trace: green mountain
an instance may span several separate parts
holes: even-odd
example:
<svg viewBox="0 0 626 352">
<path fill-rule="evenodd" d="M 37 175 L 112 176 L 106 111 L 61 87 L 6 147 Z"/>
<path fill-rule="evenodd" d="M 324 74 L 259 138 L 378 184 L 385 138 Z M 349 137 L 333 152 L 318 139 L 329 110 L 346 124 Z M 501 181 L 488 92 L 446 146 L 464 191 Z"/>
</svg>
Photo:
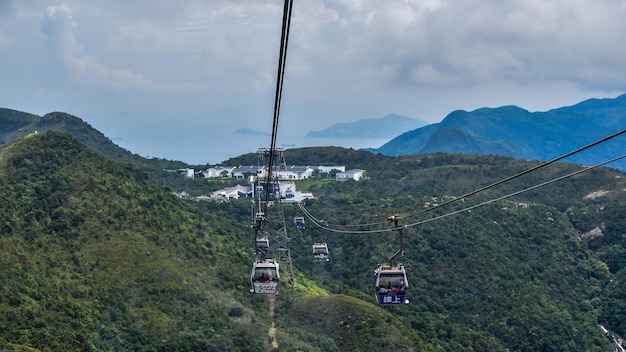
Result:
<svg viewBox="0 0 626 352">
<path fill-rule="evenodd" d="M 471 197 L 458 197 L 533 167 L 536 163 L 495 156 L 476 156 L 452 154 L 431 154 L 388 157 L 337 148 L 305 148 L 286 150 L 286 158 L 296 164 L 308 159 L 311 164 L 340 163 L 367 170 L 365 181 L 311 184 L 310 188 L 317 198 L 306 202 L 306 209 L 327 224 L 334 224 L 339 234 L 311 225 L 306 230 L 313 240 L 327 236 L 334 262 L 323 270 L 316 268 L 306 269 L 306 258 L 296 258 L 296 263 L 305 272 L 322 278 L 322 282 L 336 280 L 371 294 L 371 272 L 377 263 L 384 263 L 400 247 L 398 236 L 388 232 L 371 233 L 373 227 L 358 224 L 378 224 L 379 228 L 388 229 L 387 216 L 399 213 L 404 224 L 412 225 L 405 231 L 403 263 L 407 268 L 411 285 L 411 305 L 394 311 L 405 322 L 446 350 L 538 351 L 577 350 L 594 351 L 611 350 L 598 326 L 598 322 L 623 335 L 626 331 L 623 300 L 626 294 L 623 278 L 626 259 L 624 236 L 626 225 L 620 214 L 624 211 L 624 174 L 610 169 L 596 169 L 480 207 L 472 208 L 480 204 L 580 170 L 580 166 L 562 163 L 554 164 Z M 584 235 L 595 229 L 601 231 L 602 244 L 597 247 Z M 309 242 L 295 240 L 296 252 L 306 252 Z M 446 206 L 437 206 L 455 199 L 459 200 Z"/>
<path fill-rule="evenodd" d="M 555 109 L 545 112 L 532 112 L 513 106 L 507 106 L 496 108 L 484 108 L 469 112 L 465 111 L 454 111 L 444 118 L 441 122 L 403 133 L 379 148 L 370 151 L 394 156 L 412 154 L 443 152 L 485 155 L 494 154 L 522 159 L 543 160 L 550 160 L 603 138 L 626 128 L 626 94 L 613 99 L 591 99 L 572 106 Z M 604 161 L 609 158 L 620 155 L 626 145 L 625 138 L 621 137 L 568 159 L 570 162 L 593 165 Z M 626 169 L 626 162 L 614 163 L 615 168 Z"/>
<path fill-rule="evenodd" d="M 560 162 L 470 197 L 458 197 L 534 166 L 532 162 L 491 155 L 432 154 L 391 156 L 340 148 L 303 148 L 286 150 L 286 159 L 295 164 L 337 164 L 367 170 L 364 181 L 338 183 L 320 176 L 298 184 L 298 189 L 314 192 L 316 199 L 308 201 L 305 209 L 327 225 L 319 227 L 308 217 L 306 231 L 290 231 L 296 287 L 283 283 L 274 304 L 266 296 L 250 295 L 250 200 L 225 203 L 185 201 L 171 195 L 170 190 L 223 186 L 225 181 L 187 180 L 161 170 L 185 165 L 178 162 L 142 158 L 123 150 L 76 117 L 61 113 L 39 116 L 3 109 L 1 119 L 0 175 L 2 207 L 0 211 L 0 350 L 126 350 L 365 351 L 387 349 L 410 351 L 610 351 L 613 347 L 597 324 L 626 336 L 626 266 L 624 174 L 612 169 L 596 169 L 493 202 L 489 201 L 579 170 L 580 166 Z M 498 125 L 508 125 L 511 130 L 527 128 L 530 113 L 539 137 L 542 124 L 570 132 L 583 114 L 589 131 L 605 120 L 609 128 L 620 128 L 620 108 L 609 100 L 587 102 L 546 113 L 533 113 L 514 107 L 451 113 L 446 124 L 429 125 L 405 137 L 426 149 L 464 140 L 478 150 L 522 151 L 518 133 L 501 132 L 501 140 L 488 133 Z M 397 251 L 401 242 L 386 219 L 395 213 L 405 225 L 402 262 L 408 270 L 410 305 L 390 308 L 379 307 L 373 297 L 373 269 Z M 310 244 L 324 238 L 331 247 L 331 262 L 313 264 Z M 254 153 L 233 158 L 225 164 L 255 164 L 258 158 Z M 302 215 L 296 206 L 283 208 L 286 218 Z M 562 142 L 543 138 L 546 151 Z M 561 113 L 571 117 L 571 123 L 560 125 Z"/>
<path fill-rule="evenodd" d="M 262 351 L 272 349 L 267 337 L 272 328 L 267 296 L 249 294 L 250 252 L 249 203 L 244 201 L 226 204 L 183 202 L 135 167 L 111 161 L 95 153 L 63 132 L 49 131 L 28 135 L 0 148 L 0 253 L 0 349 L 31 351 L 144 351 L 200 351 L 221 350 Z M 416 331 L 395 319 L 394 314 L 353 296 L 330 295 L 311 278 L 300 275 L 301 289 L 294 289 L 285 283 L 276 302 L 276 340 L 281 351 L 345 350 L 368 351 L 386 347 L 402 350 L 438 350 Z M 324 313 L 319 306 L 333 310 Z M 342 293 L 353 291 L 343 287 Z M 337 283 L 329 287 L 342 287 Z"/>
<path fill-rule="evenodd" d="M 78 117 L 63 112 L 54 112 L 41 116 L 4 108 L 0 108 L 0 146 L 9 143 L 32 133 L 42 133 L 48 131 L 58 131 L 67 133 L 75 139 L 97 153 L 115 161 L 129 163 L 150 170 L 161 170 L 165 168 L 179 168 L 186 167 L 184 163 L 176 161 L 169 161 L 161 159 L 146 159 L 130 152 L 118 146 L 100 132 Z"/>
<path fill-rule="evenodd" d="M 489 201 L 581 169 L 576 165 L 557 163 L 470 197 L 457 197 L 532 167 L 534 163 L 501 157 L 446 154 L 392 157 L 339 148 L 288 149 L 286 157 L 295 163 L 339 163 L 366 170 L 367 179 L 357 182 L 333 182 L 320 177 L 301 184 L 317 196 L 306 203 L 306 210 L 327 225 L 319 227 L 308 217 L 305 231 L 290 230 L 296 288 L 283 281 L 274 303 L 266 296 L 248 293 L 251 262 L 250 200 L 223 203 L 186 201 L 178 199 L 136 167 L 106 159 L 62 132 L 30 134 L 0 148 L 0 283 L 0 349 L 53 351 L 116 350 L 347 351 L 395 350 L 408 351 L 609 351 L 612 345 L 598 326 L 599 322 L 622 336 L 626 331 L 624 312 L 626 252 L 624 238 L 625 174 L 601 167 L 555 183 L 493 202 Z M 410 305 L 382 308 L 375 303 L 372 273 L 377 264 L 384 263 L 401 246 L 397 232 L 389 232 L 388 216 L 396 214 L 405 226 L 402 262 L 408 270 Z M 313 263 L 310 244 L 324 237 L 332 250 L 330 262 Z M 287 219 L 301 214 L 298 207 L 271 207 L 268 212 L 284 212 Z"/>
</svg>

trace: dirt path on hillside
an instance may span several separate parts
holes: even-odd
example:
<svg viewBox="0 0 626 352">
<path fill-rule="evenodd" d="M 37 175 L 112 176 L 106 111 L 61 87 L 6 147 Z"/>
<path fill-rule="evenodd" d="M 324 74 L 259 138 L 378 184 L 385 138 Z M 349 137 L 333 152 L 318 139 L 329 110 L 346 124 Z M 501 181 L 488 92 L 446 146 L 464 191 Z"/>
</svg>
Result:
<svg viewBox="0 0 626 352">
<path fill-rule="evenodd" d="M 15 144 L 12 144 L 2 150 L 0 153 L 0 159 L 1 161 L 3 157 L 5 152 L 11 149 L 14 145 Z"/>
<path fill-rule="evenodd" d="M 268 336 L 271 343 L 273 349 L 278 349 L 278 342 L 276 339 L 276 331 L 274 319 L 274 313 L 276 301 L 276 297 L 274 294 L 270 294 L 272 295 L 269 295 L 269 312 L 272 320 L 272 324 L 268 332 Z"/>
</svg>

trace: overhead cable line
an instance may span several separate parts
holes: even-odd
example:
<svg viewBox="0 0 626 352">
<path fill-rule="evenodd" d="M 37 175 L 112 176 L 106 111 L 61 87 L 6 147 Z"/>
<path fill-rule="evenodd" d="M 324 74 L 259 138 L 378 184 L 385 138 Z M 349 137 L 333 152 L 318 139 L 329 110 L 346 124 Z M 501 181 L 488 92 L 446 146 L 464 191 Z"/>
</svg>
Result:
<svg viewBox="0 0 626 352">
<path fill-rule="evenodd" d="M 277 77 L 274 108 L 273 122 L 268 164 L 267 180 L 266 185 L 268 185 L 265 190 L 266 200 L 270 200 L 270 188 L 269 186 L 272 182 L 272 169 L 274 165 L 274 156 L 276 149 L 276 145 L 278 125 L 282 92 L 286 63 L 286 59 L 292 10 L 293 0 L 286 0 L 284 4 L 280 46 L 277 73 Z M 264 203 L 265 208 L 264 211 L 267 211 L 267 203 Z"/>
<path fill-rule="evenodd" d="M 571 156 L 605 142 L 622 134 L 626 133 L 626 129 L 624 129 L 587 145 L 570 152 L 551 160 L 526 170 L 514 175 L 478 189 L 456 198 L 443 202 L 437 206 L 440 207 L 468 197 L 491 188 L 512 180 L 539 169 Z M 403 218 L 405 219 L 416 216 L 425 212 L 430 211 L 435 208 L 429 208 L 407 216 Z"/>
<path fill-rule="evenodd" d="M 597 168 L 624 158 L 626 158 L 626 154 L 620 156 L 598 164 L 584 168 L 563 176 L 512 193 L 486 201 L 482 203 L 478 204 L 441 215 L 428 219 L 405 225 L 403 227 L 411 227 L 419 225 L 444 218 L 487 205 L 491 203 L 517 195 L 570 177 Z M 335 229 L 327 227 L 324 222 L 313 217 L 301 204 L 300 207 L 304 213 L 316 226 L 326 231 L 345 234 L 369 234 L 391 232 L 397 230 L 395 228 L 372 230 L 352 231 Z M 429 208 L 430 209 L 438 208 L 439 207 Z"/>
<path fill-rule="evenodd" d="M 433 218 L 424 220 L 406 225 L 404 226 L 410 227 L 419 225 L 453 215 L 487 205 L 494 202 L 517 195 L 537 188 L 545 186 L 550 184 L 581 173 L 589 171 L 596 168 L 621 159 L 626 158 L 626 154 L 620 156 L 598 164 L 591 166 L 585 168 L 560 177 L 539 184 L 534 186 L 499 197 L 493 199 L 479 204 L 462 209 L 449 213 L 444 214 Z"/>
<path fill-rule="evenodd" d="M 513 175 L 484 187 L 475 190 L 458 197 L 449 200 L 439 204 L 438 206 L 425 209 L 410 214 L 405 216 L 401 216 L 399 217 L 405 220 L 422 214 L 463 199 L 484 191 L 532 172 L 578 153 L 626 133 L 626 129 L 624 129 L 584 146 L 546 162 L 539 164 L 536 166 Z M 388 223 L 388 220 L 385 221 L 360 224 L 333 224 L 332 227 L 363 227 L 379 225 Z M 327 229 L 330 225 L 328 224 L 324 224 Z M 345 232 L 352 233 L 349 230 Z"/>
<path fill-rule="evenodd" d="M 285 160 L 281 150 L 276 150 L 277 133 L 286 62 L 287 48 L 291 18 L 293 0 L 284 0 L 284 7 L 278 65 L 271 140 L 269 149 L 259 149 L 259 167 L 265 159 L 264 155 L 269 151 L 267 169 L 257 169 L 257 174 L 254 180 L 253 190 L 256 201 L 253 207 L 252 216 L 252 225 L 254 245 L 254 261 L 250 278 L 252 286 L 250 293 L 269 294 L 277 294 L 278 284 L 280 274 L 279 265 L 290 277 L 290 282 L 295 286 L 290 250 L 288 246 L 290 240 L 287 234 L 284 210 L 280 198 L 280 184 L 273 171 L 274 166 L 279 163 L 275 160 L 280 151 L 280 160 Z M 274 201 L 278 201 L 280 205 L 280 213 L 282 222 L 280 231 L 266 231 L 269 227 L 267 212 L 268 208 Z M 270 298 L 270 311 L 273 318 L 273 302 Z M 269 252 L 274 252 L 274 258 L 268 258 Z M 270 247 L 270 236 L 273 242 Z M 267 175 L 262 175 L 265 170 Z M 266 178 L 263 184 L 262 178 Z M 272 226 L 276 225 L 275 221 Z"/>
</svg>

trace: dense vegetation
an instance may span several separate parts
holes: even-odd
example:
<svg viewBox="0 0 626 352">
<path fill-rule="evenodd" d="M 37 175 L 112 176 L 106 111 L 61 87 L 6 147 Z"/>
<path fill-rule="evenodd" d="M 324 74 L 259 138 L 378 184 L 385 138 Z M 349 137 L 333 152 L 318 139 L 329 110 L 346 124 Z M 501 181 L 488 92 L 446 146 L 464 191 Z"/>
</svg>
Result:
<svg viewBox="0 0 626 352">
<path fill-rule="evenodd" d="M 78 117 L 62 112 L 52 112 L 40 117 L 35 115 L 4 108 L 0 108 L 0 145 L 9 143 L 32 133 L 43 133 L 47 131 L 59 131 L 69 134 L 75 139 L 93 151 L 111 160 L 132 164 L 145 170 L 153 176 L 160 175 L 156 171 L 161 171 L 165 168 L 181 168 L 187 166 L 181 162 L 155 158 L 147 159 L 132 153 L 112 143 L 110 139 Z"/>
<path fill-rule="evenodd" d="M 250 249 L 250 200 L 225 203 L 183 201 L 171 194 L 189 187 L 214 187 L 200 179 L 170 178 L 167 189 L 135 166 L 113 162 L 91 151 L 62 132 L 36 133 L 0 148 L 0 289 L 0 349 L 63 351 L 92 350 L 272 350 L 268 334 L 275 323 L 277 350 L 328 351 L 412 350 L 417 351 L 605 351 L 612 350 L 598 323 L 620 334 L 626 334 L 625 300 L 624 174 L 610 169 L 596 169 L 532 191 L 432 221 L 426 221 L 579 170 L 579 165 L 556 164 L 471 197 L 439 207 L 433 206 L 532 167 L 534 163 L 493 156 L 468 156 L 448 154 L 390 157 L 339 148 L 311 148 L 288 150 L 287 159 L 292 164 L 339 164 L 367 170 L 367 179 L 357 182 L 312 182 L 307 185 L 316 197 L 305 205 L 315 217 L 336 225 L 379 224 L 353 227 L 355 233 L 330 233 L 308 221 L 305 231 L 290 230 L 292 253 L 297 287 L 281 284 L 272 320 L 266 295 L 249 295 Z M 403 224 L 417 224 L 404 230 L 404 263 L 409 273 L 411 305 L 382 309 L 373 300 L 373 269 L 399 248 L 398 232 L 361 233 L 357 230 L 388 229 L 387 216 L 399 214 Z M 311 243 L 325 237 L 331 248 L 331 262 L 314 263 L 310 257 Z M 603 232 L 603 244 L 590 247 L 579 235 L 597 227 Z M 301 214 L 296 206 L 284 207 L 287 219 Z M 234 164 L 257 156 L 245 155 L 223 164 Z M 600 190 L 600 197 L 585 197 Z"/>
<path fill-rule="evenodd" d="M 623 335 L 626 324 L 624 305 L 625 224 L 622 216 L 624 209 L 624 174 L 602 167 L 473 210 L 413 227 L 406 231 L 409 237 L 403 260 L 411 271 L 412 286 L 416 289 L 406 316 L 418 316 L 427 322 L 412 322 L 437 342 L 442 324 L 456 327 L 451 340 L 439 344 L 450 350 L 486 350 L 482 347 L 454 345 L 461 332 L 476 331 L 486 332 L 485 339 L 496 337 L 499 344 L 492 349 L 508 348 L 512 350 L 593 350 L 606 344 L 596 324 L 601 323 Z M 433 208 L 433 204 L 444 202 L 533 167 L 538 163 L 493 156 L 475 156 L 448 154 L 418 155 L 393 158 L 337 148 L 307 148 L 286 151 L 288 162 L 296 164 L 346 164 L 350 168 L 367 169 L 367 180 L 347 183 L 330 183 L 310 189 L 318 199 L 307 202 L 307 209 L 327 223 L 344 225 L 383 222 L 391 214 L 405 215 L 407 224 L 419 222 L 515 192 L 580 170 L 580 166 L 563 163 L 554 164 L 443 208 Z M 367 290 L 370 284 L 366 273 L 355 275 L 359 267 L 373 267 L 390 256 L 398 246 L 398 238 L 387 234 L 334 236 L 311 226 L 306 231 L 312 241 L 324 236 L 339 255 L 334 257 L 330 277 Z M 579 236 L 597 227 L 601 229 L 604 236 L 602 246 L 592 248 Z M 585 197 L 597 191 L 604 191 L 599 198 Z M 254 155 L 246 155 L 234 160 L 251 159 Z M 533 330 L 532 334 L 519 333 Z"/>
<path fill-rule="evenodd" d="M 249 232 L 248 203 L 227 204 L 182 202 L 139 170 L 126 164 L 112 162 L 90 151 L 65 134 L 49 132 L 31 135 L 0 149 L 0 196 L 3 206 L 0 212 L 1 235 L 0 278 L 4 284 L 0 288 L 0 348 L 23 350 L 36 349 L 46 351 L 99 350 L 266 350 L 267 333 L 271 325 L 268 315 L 267 297 L 248 294 L 249 254 L 247 247 Z M 341 351 L 342 343 L 311 333 L 293 324 L 286 307 L 302 304 L 295 291 L 287 287 L 282 290 L 278 304 L 278 336 L 281 350 L 315 350 L 327 345 Z M 402 342 L 398 346 L 424 345 L 416 334 L 401 335 L 402 330 L 389 336 Z M 386 328 L 382 322 L 373 322 L 364 332 Z M 384 313 L 370 303 L 360 303 L 379 314 Z M 347 305 L 346 315 L 356 308 Z"/>
</svg>

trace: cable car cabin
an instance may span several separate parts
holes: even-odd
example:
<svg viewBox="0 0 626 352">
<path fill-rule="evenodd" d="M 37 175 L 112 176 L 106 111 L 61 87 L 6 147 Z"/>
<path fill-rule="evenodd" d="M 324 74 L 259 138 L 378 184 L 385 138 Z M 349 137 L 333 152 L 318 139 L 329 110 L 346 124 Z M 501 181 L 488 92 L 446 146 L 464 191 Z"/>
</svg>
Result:
<svg viewBox="0 0 626 352">
<path fill-rule="evenodd" d="M 406 304 L 409 302 L 406 298 L 408 287 L 408 283 L 405 268 L 401 265 L 391 267 L 393 266 L 378 265 L 380 266 L 375 270 L 376 278 L 375 286 L 378 303 L 383 305 Z"/>
<path fill-rule="evenodd" d="M 274 259 L 267 259 L 261 260 L 259 259 L 254 262 L 251 277 L 252 286 L 251 293 L 270 294 L 277 294 L 277 290 L 279 279 L 279 263 Z"/>
<path fill-rule="evenodd" d="M 328 247 L 326 243 L 315 243 L 313 246 L 313 255 L 315 260 L 318 261 L 329 261 L 329 252 Z"/>
<path fill-rule="evenodd" d="M 270 246 L 269 243 L 269 239 L 266 237 L 256 238 L 256 243 L 255 254 L 264 255 L 268 254 Z"/>
<path fill-rule="evenodd" d="M 252 219 L 252 225 L 251 227 L 256 230 L 260 229 L 263 225 L 263 224 L 266 220 L 266 219 L 263 212 L 258 212 L 255 217 L 255 218 Z"/>
<path fill-rule="evenodd" d="M 254 199 L 264 201 L 271 201 L 276 200 L 276 195 L 279 188 L 277 184 L 270 184 L 269 189 L 269 194 L 265 187 L 267 183 L 263 182 L 257 181 L 257 185 L 254 188 L 255 192 L 254 193 Z"/>
<path fill-rule="evenodd" d="M 304 217 L 295 217 L 294 220 L 294 225 L 296 229 L 303 230 L 305 229 L 305 221 Z"/>
</svg>

